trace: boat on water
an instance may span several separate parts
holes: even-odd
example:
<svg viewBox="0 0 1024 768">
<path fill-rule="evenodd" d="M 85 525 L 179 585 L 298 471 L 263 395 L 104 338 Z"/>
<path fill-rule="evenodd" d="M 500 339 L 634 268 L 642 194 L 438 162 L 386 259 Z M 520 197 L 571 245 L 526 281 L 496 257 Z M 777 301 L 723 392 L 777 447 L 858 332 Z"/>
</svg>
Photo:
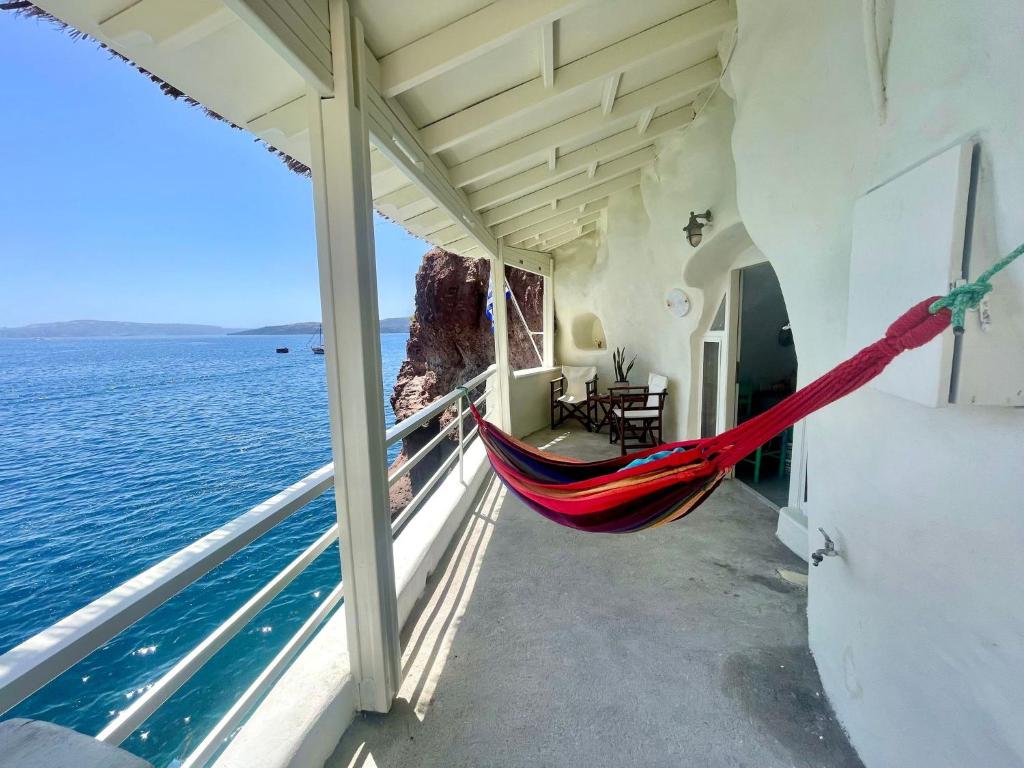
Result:
<svg viewBox="0 0 1024 768">
<path fill-rule="evenodd" d="M 289 348 L 287 347 L 277 347 L 275 351 L 280 354 L 287 353 L 289 352 Z"/>
<path fill-rule="evenodd" d="M 309 343 L 311 351 L 316 355 L 324 355 L 325 351 L 323 344 L 322 324 L 318 328 L 317 332 L 310 337 Z"/>
</svg>

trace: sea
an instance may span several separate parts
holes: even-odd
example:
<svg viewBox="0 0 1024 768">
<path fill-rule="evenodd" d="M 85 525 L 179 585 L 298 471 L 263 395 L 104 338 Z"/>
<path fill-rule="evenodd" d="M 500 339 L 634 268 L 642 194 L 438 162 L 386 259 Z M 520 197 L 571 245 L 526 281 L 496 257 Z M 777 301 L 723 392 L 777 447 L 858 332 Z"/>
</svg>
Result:
<svg viewBox="0 0 1024 768">
<path fill-rule="evenodd" d="M 324 359 L 311 353 L 304 337 L 206 336 L 184 337 L 35 340 L 0 338 L 0 653 L 6 651 L 331 460 Z M 94 735 L 335 521 L 333 493 L 326 493 L 6 714 L 44 719 Z M 193 749 L 341 578 L 337 545 L 327 550 L 123 744 L 159 768 L 170 765 Z M 383 395 L 387 426 L 395 422 L 389 398 L 406 350 L 407 334 L 381 334 Z M 277 346 L 289 346 L 289 354 L 274 353 Z"/>
</svg>

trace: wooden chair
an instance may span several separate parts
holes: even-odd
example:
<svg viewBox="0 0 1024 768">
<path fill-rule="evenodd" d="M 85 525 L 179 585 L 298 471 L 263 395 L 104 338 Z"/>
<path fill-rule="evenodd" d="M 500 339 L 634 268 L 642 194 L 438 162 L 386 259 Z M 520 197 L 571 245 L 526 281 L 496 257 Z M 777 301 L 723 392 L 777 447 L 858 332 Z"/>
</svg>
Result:
<svg viewBox="0 0 1024 768">
<path fill-rule="evenodd" d="M 609 388 L 609 395 L 612 399 L 610 439 L 611 443 L 619 442 L 622 456 L 626 454 L 629 448 L 653 447 L 663 443 L 663 415 L 667 394 L 667 377 L 651 372 L 646 386 L 623 386 Z"/>
<path fill-rule="evenodd" d="M 577 419 L 589 432 L 594 422 L 598 375 L 594 366 L 579 367 L 571 366 L 562 366 L 562 376 L 550 382 L 550 407 L 551 429 L 555 429 L 567 418 Z"/>
<path fill-rule="evenodd" d="M 739 463 L 752 463 L 754 468 L 753 483 L 758 484 L 761 478 L 761 469 L 763 458 L 775 459 L 777 463 L 777 477 L 783 477 L 790 470 L 792 455 L 793 428 L 789 427 L 781 433 L 756 449 L 753 453 L 742 459 Z"/>
<path fill-rule="evenodd" d="M 753 401 L 753 384 L 749 381 L 745 381 L 741 380 L 738 384 L 737 389 L 737 412 L 740 421 L 744 421 L 751 416 Z"/>
</svg>

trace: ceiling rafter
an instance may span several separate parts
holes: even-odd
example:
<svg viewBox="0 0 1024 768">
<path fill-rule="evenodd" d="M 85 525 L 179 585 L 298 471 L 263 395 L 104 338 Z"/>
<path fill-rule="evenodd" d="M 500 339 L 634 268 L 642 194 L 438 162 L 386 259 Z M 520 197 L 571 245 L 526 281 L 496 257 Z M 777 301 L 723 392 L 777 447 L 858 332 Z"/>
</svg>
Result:
<svg viewBox="0 0 1024 768">
<path fill-rule="evenodd" d="M 271 0 L 224 0 L 225 5 L 233 11 L 261 37 L 313 87 L 322 95 L 328 96 L 333 93 L 333 66 L 328 27 L 316 13 L 318 23 L 311 29 L 307 18 L 287 3 L 276 3 Z M 323 30 L 328 30 L 327 38 L 323 37 Z"/>
<path fill-rule="evenodd" d="M 524 195 L 506 203 L 486 211 L 481 215 L 485 225 L 492 226 L 544 205 L 564 199 L 597 185 L 638 169 L 652 162 L 656 157 L 654 147 L 649 146 L 602 165 L 595 175 L 591 177 L 582 172 L 549 186 Z"/>
<path fill-rule="evenodd" d="M 598 221 L 602 214 L 600 210 L 595 212 L 580 216 L 567 223 L 552 228 L 544 231 L 524 241 L 522 246 L 528 248 L 542 243 L 546 241 L 570 232 L 583 225 Z"/>
<path fill-rule="evenodd" d="M 503 45 L 514 38 L 533 29 L 542 28 L 582 7 L 588 0 L 514 0 L 510 2 L 495 2 L 378 59 L 380 84 L 379 89 L 383 97 L 392 98 Z"/>
<path fill-rule="evenodd" d="M 567 93 L 608 77 L 617 72 L 623 72 L 664 56 L 679 56 L 688 49 L 692 50 L 716 39 L 736 21 L 728 0 L 714 0 L 707 4 L 671 19 L 574 61 L 555 68 L 553 87 L 546 87 L 542 76 L 497 94 L 422 128 L 420 132 L 422 144 L 427 151 L 435 153 L 476 137 L 494 127 L 514 119 L 523 112 L 543 107 Z"/>
<path fill-rule="evenodd" d="M 407 185 L 387 194 L 375 196 L 374 201 L 376 205 L 393 207 L 400 210 L 404 207 L 411 205 L 422 199 L 424 195 L 422 191 L 416 185 L 409 183 Z"/>
<path fill-rule="evenodd" d="M 442 208 L 436 207 L 426 212 L 410 218 L 404 221 L 404 226 L 415 235 L 424 236 L 431 235 L 453 225 L 452 216 Z"/>
<path fill-rule="evenodd" d="M 530 156 L 545 152 L 554 147 L 581 139 L 617 121 L 633 120 L 640 112 L 663 104 L 692 98 L 704 88 L 716 82 L 722 73 L 718 58 L 712 58 L 624 95 L 618 98 L 609 116 L 604 115 L 600 107 L 596 107 L 546 127 L 451 167 L 449 173 L 452 183 L 459 188 L 496 174 Z"/>
<path fill-rule="evenodd" d="M 469 202 L 474 209 L 479 210 L 503 203 L 584 169 L 592 176 L 597 169 L 597 164 L 649 144 L 655 138 L 692 122 L 695 112 L 690 105 L 665 114 L 653 120 L 644 136 L 638 136 L 631 127 L 617 134 L 563 155 L 557 158 L 555 174 L 551 173 L 547 165 L 542 165 L 514 175 L 469 194 Z"/>
<path fill-rule="evenodd" d="M 543 220 L 525 225 L 521 228 L 502 237 L 504 243 L 512 245 L 519 245 L 531 238 L 558 225 L 574 221 L 582 215 L 604 210 L 608 205 L 608 198 L 604 198 L 585 204 L 582 212 L 578 210 L 565 211 Z"/>
<path fill-rule="evenodd" d="M 182 48 L 236 21 L 238 17 L 219 0 L 193 0 L 176 5 L 173 13 L 168 13 L 168 5 L 161 0 L 141 0 L 98 24 L 102 34 L 119 44 L 127 44 L 141 39 L 151 44 L 173 49 Z"/>
<path fill-rule="evenodd" d="M 642 137 L 645 136 L 648 130 L 656 112 L 656 108 L 652 108 L 642 113 L 637 125 L 637 134 Z"/>
<path fill-rule="evenodd" d="M 601 103 L 601 112 L 606 116 L 611 114 L 619 88 L 621 80 L 621 72 L 617 72 L 608 77 L 604 85 Z"/>
<path fill-rule="evenodd" d="M 575 231 L 557 238 L 552 239 L 539 244 L 544 250 L 549 251 L 565 245 L 586 235 L 596 231 L 596 223 L 591 223 L 584 226 Z"/>
<path fill-rule="evenodd" d="M 553 88 L 556 65 L 555 40 L 557 21 L 553 21 L 542 26 L 540 30 L 539 51 L 541 78 L 545 88 Z"/>
<path fill-rule="evenodd" d="M 613 193 L 634 187 L 640 184 L 641 172 L 637 170 L 583 190 L 558 201 L 555 212 L 545 207 L 538 208 L 494 225 L 491 230 L 497 238 L 521 229 L 531 224 L 538 223 L 554 216 L 563 211 L 575 212 L 579 206 L 605 197 Z"/>
</svg>

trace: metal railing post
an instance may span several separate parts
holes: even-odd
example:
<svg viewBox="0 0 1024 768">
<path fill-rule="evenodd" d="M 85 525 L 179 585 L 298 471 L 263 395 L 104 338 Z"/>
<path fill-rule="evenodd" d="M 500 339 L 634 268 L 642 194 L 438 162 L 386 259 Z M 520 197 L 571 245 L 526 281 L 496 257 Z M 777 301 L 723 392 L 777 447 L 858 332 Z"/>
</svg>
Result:
<svg viewBox="0 0 1024 768">
<path fill-rule="evenodd" d="M 463 465 L 464 463 L 464 411 L 463 404 L 464 398 L 460 397 L 458 401 L 458 451 L 459 455 L 458 464 L 459 479 L 460 483 L 464 485 Z"/>
</svg>

